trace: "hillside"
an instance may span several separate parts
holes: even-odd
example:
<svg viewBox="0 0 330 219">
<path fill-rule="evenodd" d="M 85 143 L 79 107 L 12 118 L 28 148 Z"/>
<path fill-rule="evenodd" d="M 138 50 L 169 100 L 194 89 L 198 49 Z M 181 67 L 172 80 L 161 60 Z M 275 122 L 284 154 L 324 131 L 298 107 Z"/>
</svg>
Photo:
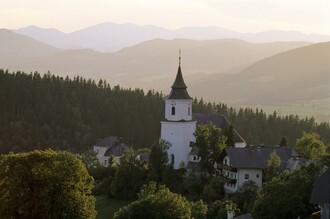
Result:
<svg viewBox="0 0 330 219">
<path fill-rule="evenodd" d="M 144 92 L 139 89 L 124 89 L 117 86 L 111 88 L 103 82 L 95 82 L 81 77 L 69 78 L 61 78 L 52 74 L 41 75 L 37 73 L 29 74 L 21 73 L 11 73 L 0 69 L 0 153 L 6 153 L 10 151 L 19 152 L 28 151 L 36 149 L 52 148 L 57 150 L 84 151 L 92 145 L 98 139 L 111 135 L 119 136 L 126 143 L 137 148 L 149 147 L 160 137 L 160 122 L 164 117 L 164 96 L 157 92 Z M 193 113 L 223 113 L 248 143 L 277 145 L 282 136 L 286 136 L 290 146 L 294 144 L 297 138 L 301 137 L 303 131 L 318 133 L 324 142 L 330 143 L 330 131 L 329 124 L 317 124 L 312 120 L 300 120 L 294 116 L 283 118 L 273 115 L 267 116 L 263 113 L 254 111 L 250 109 L 242 109 L 237 112 L 223 104 L 209 105 L 205 102 L 195 100 L 193 104 Z"/>
<path fill-rule="evenodd" d="M 57 53 L 61 51 L 61 50 L 23 35 L 17 34 L 9 30 L 5 29 L 0 29 L 0 56 L 11 56 L 15 57 L 16 56 L 31 57 L 44 56 Z"/>
<path fill-rule="evenodd" d="M 285 42 L 254 44 L 239 40 L 230 39 L 224 40 L 207 40 L 201 41 L 195 40 L 178 39 L 174 40 L 152 40 L 130 47 L 126 48 L 114 53 L 101 53 L 85 49 L 66 51 L 42 57 L 37 57 L 3 56 L 0 62 L 0 67 L 15 70 L 34 71 L 45 72 L 50 71 L 63 76 L 68 75 L 80 75 L 96 79 L 103 78 L 111 82 L 111 84 L 120 84 L 124 86 L 147 88 L 149 82 L 155 80 L 173 76 L 177 67 L 178 59 L 178 50 L 182 49 L 182 61 L 184 64 L 184 71 L 185 75 L 202 72 L 209 73 L 235 73 L 256 62 L 262 59 L 284 51 L 311 44 L 306 42 Z M 21 52 L 28 53 L 28 49 Z"/>
<path fill-rule="evenodd" d="M 172 30 L 156 26 L 147 25 L 143 26 L 132 24 L 120 24 L 108 22 L 84 28 L 70 33 L 66 33 L 50 28 L 42 28 L 34 26 L 30 26 L 14 30 L 17 33 L 23 34 L 30 37 L 58 48 L 67 49 L 91 49 L 103 52 L 112 52 L 150 40 L 157 39 L 173 39 L 180 38 L 196 40 L 203 40 L 226 39 L 230 38 L 243 40 L 254 43 L 265 43 L 279 41 L 296 41 L 319 42 L 330 41 L 330 36 L 314 34 L 308 34 L 292 31 L 272 30 L 256 33 L 242 33 L 215 26 L 203 27 L 188 27 Z"/>
<path fill-rule="evenodd" d="M 330 70 L 329 62 L 330 58 L 330 42 L 315 44 L 281 53 L 257 62 L 242 71 L 238 74 L 228 75 L 215 74 L 207 77 L 200 83 L 192 81 L 190 84 L 190 90 L 193 95 L 199 94 L 200 96 L 209 97 L 215 100 L 220 100 L 228 102 L 247 103 L 251 104 L 284 103 L 295 101 L 305 101 L 317 99 L 321 99 L 329 97 Z"/>
</svg>

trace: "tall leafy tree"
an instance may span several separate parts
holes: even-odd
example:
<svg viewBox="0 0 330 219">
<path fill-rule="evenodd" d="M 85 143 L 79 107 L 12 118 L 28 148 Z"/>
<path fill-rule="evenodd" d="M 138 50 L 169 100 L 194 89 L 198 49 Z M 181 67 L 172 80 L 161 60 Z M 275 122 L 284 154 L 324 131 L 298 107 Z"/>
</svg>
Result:
<svg viewBox="0 0 330 219">
<path fill-rule="evenodd" d="M 125 150 L 123 155 L 120 159 L 120 163 L 118 167 L 114 178 L 111 184 L 111 192 L 113 196 L 119 199 L 124 199 L 124 200 L 136 198 L 138 192 L 146 180 L 146 176 L 147 172 L 143 165 L 136 157 L 132 149 L 129 148 Z"/>
<path fill-rule="evenodd" d="M 202 170 L 210 174 L 212 174 L 214 170 L 214 165 L 218 160 L 219 162 L 219 157 L 222 151 L 226 146 L 226 142 L 227 138 L 222 134 L 221 129 L 217 128 L 213 123 L 210 123 L 206 125 L 199 125 L 196 130 L 194 134 L 196 138 L 195 146 L 199 148 L 199 152 L 198 156 L 201 157 L 200 165 Z"/>
<path fill-rule="evenodd" d="M 31 153 L 0 155 L 0 215 L 4 218 L 94 218 L 96 214 L 95 207 L 95 199 L 92 194 L 93 182 L 93 178 L 89 175 L 85 166 L 75 155 L 63 152 L 57 152 L 50 150 L 44 151 L 35 151 Z"/>
<path fill-rule="evenodd" d="M 309 202 L 314 182 L 320 174 L 321 167 L 312 164 L 302 167 L 292 172 L 285 171 L 279 174 L 279 176 L 275 177 L 269 182 L 266 182 L 258 194 L 253 210 L 253 217 L 257 219 L 272 219 L 293 218 L 297 218 L 299 215 L 301 218 L 308 217 L 312 213 L 313 205 Z"/>
<path fill-rule="evenodd" d="M 326 155 L 326 147 L 324 143 L 318 139 L 318 137 L 313 134 L 308 133 L 304 133 L 304 134 L 301 138 L 297 140 L 296 144 L 295 149 L 300 155 L 308 159 L 318 160 L 322 159 L 322 157 Z"/>
<path fill-rule="evenodd" d="M 161 178 L 164 170 L 169 161 L 167 150 L 171 147 L 170 143 L 162 139 L 158 141 L 152 146 L 151 151 L 149 157 L 149 178 L 158 182 L 162 180 Z"/>
<path fill-rule="evenodd" d="M 279 173 L 279 168 L 281 164 L 281 160 L 276 151 L 274 150 L 270 155 L 268 160 L 267 161 L 267 167 L 265 171 L 265 175 L 266 181 L 269 181 L 275 176 Z"/>
<path fill-rule="evenodd" d="M 232 147 L 236 146 L 235 145 L 234 130 L 233 126 L 231 124 L 230 126 L 226 128 L 223 132 L 223 135 L 227 138 L 226 141 L 226 145 Z"/>
</svg>

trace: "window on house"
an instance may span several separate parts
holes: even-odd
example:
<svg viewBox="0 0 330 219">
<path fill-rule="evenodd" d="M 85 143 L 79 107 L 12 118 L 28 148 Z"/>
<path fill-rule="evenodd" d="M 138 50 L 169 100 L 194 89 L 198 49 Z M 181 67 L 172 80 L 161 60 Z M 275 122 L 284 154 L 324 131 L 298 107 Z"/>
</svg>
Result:
<svg viewBox="0 0 330 219">
<path fill-rule="evenodd" d="M 189 106 L 188 108 L 188 115 L 190 115 L 190 110 L 191 110 Z"/>
<path fill-rule="evenodd" d="M 224 165 L 227 165 L 227 159 L 224 159 Z"/>
<path fill-rule="evenodd" d="M 171 115 L 175 115 L 175 107 L 173 106 L 171 110 Z"/>
<path fill-rule="evenodd" d="M 197 160 L 197 156 L 193 156 L 193 160 L 196 161 Z"/>
<path fill-rule="evenodd" d="M 256 178 L 259 178 L 259 174 L 256 174 Z"/>
<path fill-rule="evenodd" d="M 245 174 L 245 179 L 248 180 L 249 178 L 249 174 Z"/>
<path fill-rule="evenodd" d="M 233 178 L 233 173 L 229 174 L 231 175 L 231 178 Z"/>
<path fill-rule="evenodd" d="M 107 160 L 104 160 L 104 165 L 107 165 Z"/>
</svg>

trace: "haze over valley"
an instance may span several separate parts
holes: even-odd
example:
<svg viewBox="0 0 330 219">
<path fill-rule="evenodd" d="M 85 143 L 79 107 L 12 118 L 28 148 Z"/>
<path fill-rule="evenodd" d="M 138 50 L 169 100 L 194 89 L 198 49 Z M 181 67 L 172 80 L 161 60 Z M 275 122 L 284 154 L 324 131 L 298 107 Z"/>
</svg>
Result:
<svg viewBox="0 0 330 219">
<path fill-rule="evenodd" d="M 178 63 L 178 50 L 182 49 L 182 69 L 191 94 L 199 98 L 203 97 L 206 101 L 224 102 L 234 106 L 247 106 L 263 108 L 267 108 L 270 114 L 273 110 L 281 111 L 284 116 L 286 111 L 303 116 L 309 116 L 314 115 L 318 121 L 329 121 L 330 101 L 329 95 L 330 55 L 330 36 L 286 31 L 266 31 L 258 33 L 241 33 L 217 27 L 190 27 L 174 30 L 170 30 L 155 26 L 140 26 L 132 24 L 124 24 L 104 23 L 69 33 L 64 33 L 54 29 L 41 28 L 34 26 L 12 30 L 0 29 L 0 67 L 14 71 L 38 72 L 43 73 L 49 71 L 57 75 L 73 77 L 77 75 L 96 80 L 105 79 L 112 86 L 118 84 L 127 87 L 159 90 L 168 93 L 169 86 L 173 81 Z"/>
</svg>

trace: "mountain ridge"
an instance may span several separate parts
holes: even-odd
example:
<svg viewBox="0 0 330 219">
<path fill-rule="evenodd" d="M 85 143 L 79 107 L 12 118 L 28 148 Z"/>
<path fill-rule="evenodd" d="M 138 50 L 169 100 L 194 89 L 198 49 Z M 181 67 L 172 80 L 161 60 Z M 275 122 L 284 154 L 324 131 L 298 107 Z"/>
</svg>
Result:
<svg viewBox="0 0 330 219">
<path fill-rule="evenodd" d="M 213 26 L 205 27 L 185 27 L 172 30 L 165 28 L 152 25 L 138 25 L 129 23 L 125 24 L 120 24 L 108 22 L 98 24 L 67 33 L 62 32 L 53 28 L 42 28 L 34 26 L 30 26 L 13 30 L 17 33 L 24 34 L 40 41 L 62 49 L 77 49 L 88 48 L 103 52 L 114 52 L 126 47 L 131 46 L 153 39 L 172 39 L 181 38 L 197 40 L 223 39 L 226 38 L 235 38 L 254 43 L 258 43 L 280 41 L 300 41 L 317 42 L 328 41 L 330 40 L 330 36 L 317 34 L 306 34 L 296 31 L 271 30 L 254 33 L 244 33 L 231 30 L 220 27 Z"/>
</svg>

